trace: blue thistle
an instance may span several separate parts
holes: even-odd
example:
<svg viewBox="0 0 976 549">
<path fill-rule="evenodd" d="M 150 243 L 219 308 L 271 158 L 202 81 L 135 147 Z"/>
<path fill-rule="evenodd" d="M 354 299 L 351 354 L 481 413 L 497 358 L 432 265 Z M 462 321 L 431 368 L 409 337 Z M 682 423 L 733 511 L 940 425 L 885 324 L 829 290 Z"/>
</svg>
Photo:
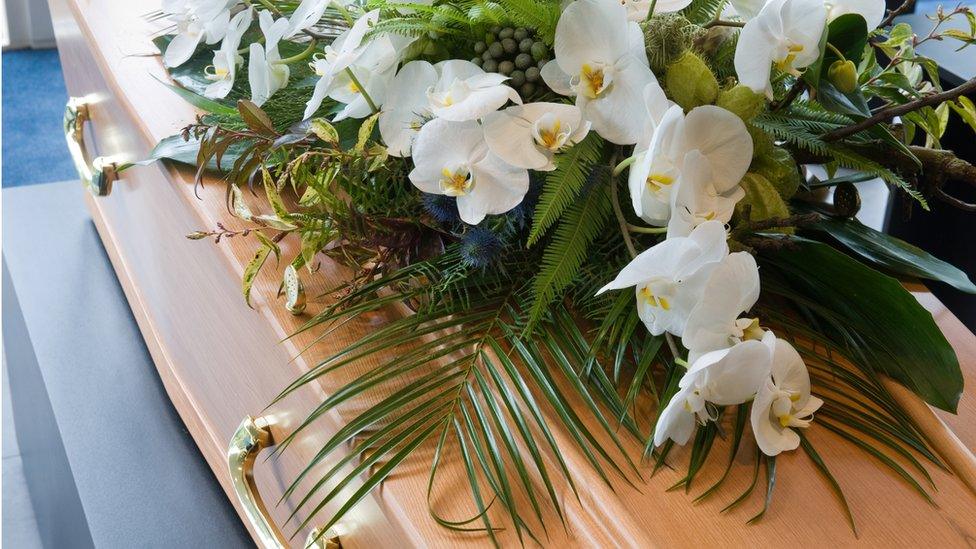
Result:
<svg viewBox="0 0 976 549">
<path fill-rule="evenodd" d="M 517 231 L 526 227 L 531 221 L 535 209 L 541 194 L 542 186 L 542 180 L 539 178 L 532 178 L 528 191 L 521 202 L 507 214 L 509 222 L 513 231 Z"/>
<path fill-rule="evenodd" d="M 470 227 L 462 238 L 460 253 L 465 263 L 476 268 L 484 268 L 491 264 L 493 260 L 497 258 L 504 246 L 499 236 L 490 230 L 479 227 Z"/>
<path fill-rule="evenodd" d="M 453 224 L 459 221 L 459 215 L 455 198 L 431 193 L 423 193 L 422 198 L 422 205 L 435 221 L 442 224 Z"/>
</svg>

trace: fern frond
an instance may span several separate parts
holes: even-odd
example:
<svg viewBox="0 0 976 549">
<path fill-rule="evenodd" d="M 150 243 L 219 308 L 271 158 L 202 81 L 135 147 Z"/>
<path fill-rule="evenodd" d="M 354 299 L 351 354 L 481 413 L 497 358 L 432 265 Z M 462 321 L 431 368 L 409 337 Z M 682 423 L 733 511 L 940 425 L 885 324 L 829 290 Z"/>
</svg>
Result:
<svg viewBox="0 0 976 549">
<path fill-rule="evenodd" d="M 498 0 L 498 4 L 502 7 L 511 22 L 524 27 L 535 29 L 538 37 L 551 46 L 554 41 L 556 25 L 559 19 L 560 13 L 559 3 L 545 0 Z"/>
<path fill-rule="evenodd" d="M 600 159 L 604 141 L 594 132 L 590 132 L 585 139 L 555 158 L 556 169 L 547 175 L 539 201 L 533 216 L 532 227 L 527 242 L 527 247 L 535 244 L 558 219 L 573 200 L 577 197 L 593 167 Z"/>
<path fill-rule="evenodd" d="M 539 272 L 531 282 L 532 294 L 532 303 L 528 316 L 527 333 L 544 318 L 550 305 L 572 283 L 588 254 L 588 247 L 598 236 L 610 217 L 611 203 L 608 191 L 604 186 L 596 185 L 590 189 L 588 193 L 571 206 L 557 228 L 543 255 Z"/>
<path fill-rule="evenodd" d="M 841 144 L 831 144 L 828 150 L 836 165 L 872 174 L 882 179 L 887 183 L 902 190 L 918 202 L 924 209 L 929 210 L 928 202 L 923 195 L 908 182 L 895 172 Z"/>
<path fill-rule="evenodd" d="M 718 17 L 728 0 L 693 0 L 685 9 L 681 11 L 682 15 L 691 22 L 700 25 L 707 23 Z"/>
</svg>

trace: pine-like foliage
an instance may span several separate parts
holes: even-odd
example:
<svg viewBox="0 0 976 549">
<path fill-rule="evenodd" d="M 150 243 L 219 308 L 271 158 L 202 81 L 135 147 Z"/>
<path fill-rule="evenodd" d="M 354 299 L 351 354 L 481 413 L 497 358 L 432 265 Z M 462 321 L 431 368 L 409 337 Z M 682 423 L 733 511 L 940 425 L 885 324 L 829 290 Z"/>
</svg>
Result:
<svg viewBox="0 0 976 549">
<path fill-rule="evenodd" d="M 680 13 L 687 19 L 693 23 L 701 25 L 717 18 L 726 4 L 728 0 L 694 0 Z"/>
<path fill-rule="evenodd" d="M 527 240 L 528 247 L 534 245 L 559 218 L 572 201 L 576 199 L 594 166 L 600 161 L 604 142 L 595 132 L 590 132 L 585 139 L 555 158 L 556 169 L 547 175 L 539 201 L 534 213 L 531 231 Z"/>
<path fill-rule="evenodd" d="M 604 185 L 595 184 L 587 193 L 570 206 L 557 228 L 543 255 L 540 270 L 531 283 L 532 295 L 532 303 L 529 311 L 527 331 L 543 320 L 550 306 L 574 280 L 590 251 L 590 246 L 599 235 L 609 219 L 612 207 L 610 197 Z"/>
</svg>

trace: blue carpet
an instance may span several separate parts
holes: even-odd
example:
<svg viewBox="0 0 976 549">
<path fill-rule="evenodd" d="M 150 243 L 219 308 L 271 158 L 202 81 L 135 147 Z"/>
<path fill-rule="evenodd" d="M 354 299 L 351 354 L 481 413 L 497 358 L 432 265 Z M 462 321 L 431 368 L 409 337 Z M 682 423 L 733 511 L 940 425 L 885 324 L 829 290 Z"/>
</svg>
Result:
<svg viewBox="0 0 976 549">
<path fill-rule="evenodd" d="M 2 188 L 74 179 L 78 177 L 67 151 L 62 128 L 62 118 L 67 96 L 57 51 L 52 49 L 3 52 L 2 57 L 2 152 Z"/>
</svg>

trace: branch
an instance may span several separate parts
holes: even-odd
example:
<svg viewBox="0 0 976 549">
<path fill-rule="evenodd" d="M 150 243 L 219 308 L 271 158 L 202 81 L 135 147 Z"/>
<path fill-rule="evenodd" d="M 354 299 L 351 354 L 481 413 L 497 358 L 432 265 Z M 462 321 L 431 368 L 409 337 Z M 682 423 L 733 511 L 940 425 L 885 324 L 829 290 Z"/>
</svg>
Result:
<svg viewBox="0 0 976 549">
<path fill-rule="evenodd" d="M 976 78 L 972 78 L 958 87 L 939 93 L 934 94 L 900 105 L 884 108 L 868 118 L 858 123 L 831 131 L 822 136 L 823 141 L 834 141 L 852 135 L 898 116 L 929 106 L 943 103 L 965 94 L 976 91 Z"/>
<path fill-rule="evenodd" d="M 803 92 L 806 87 L 806 82 L 801 78 L 799 77 L 782 100 L 771 105 L 771 109 L 775 112 L 780 110 L 786 107 L 790 104 Z"/>
<path fill-rule="evenodd" d="M 894 9 L 890 10 L 887 15 L 878 26 L 879 29 L 887 26 L 892 23 L 895 18 L 907 12 L 914 7 L 915 0 L 904 0 L 903 3 Z"/>
</svg>

